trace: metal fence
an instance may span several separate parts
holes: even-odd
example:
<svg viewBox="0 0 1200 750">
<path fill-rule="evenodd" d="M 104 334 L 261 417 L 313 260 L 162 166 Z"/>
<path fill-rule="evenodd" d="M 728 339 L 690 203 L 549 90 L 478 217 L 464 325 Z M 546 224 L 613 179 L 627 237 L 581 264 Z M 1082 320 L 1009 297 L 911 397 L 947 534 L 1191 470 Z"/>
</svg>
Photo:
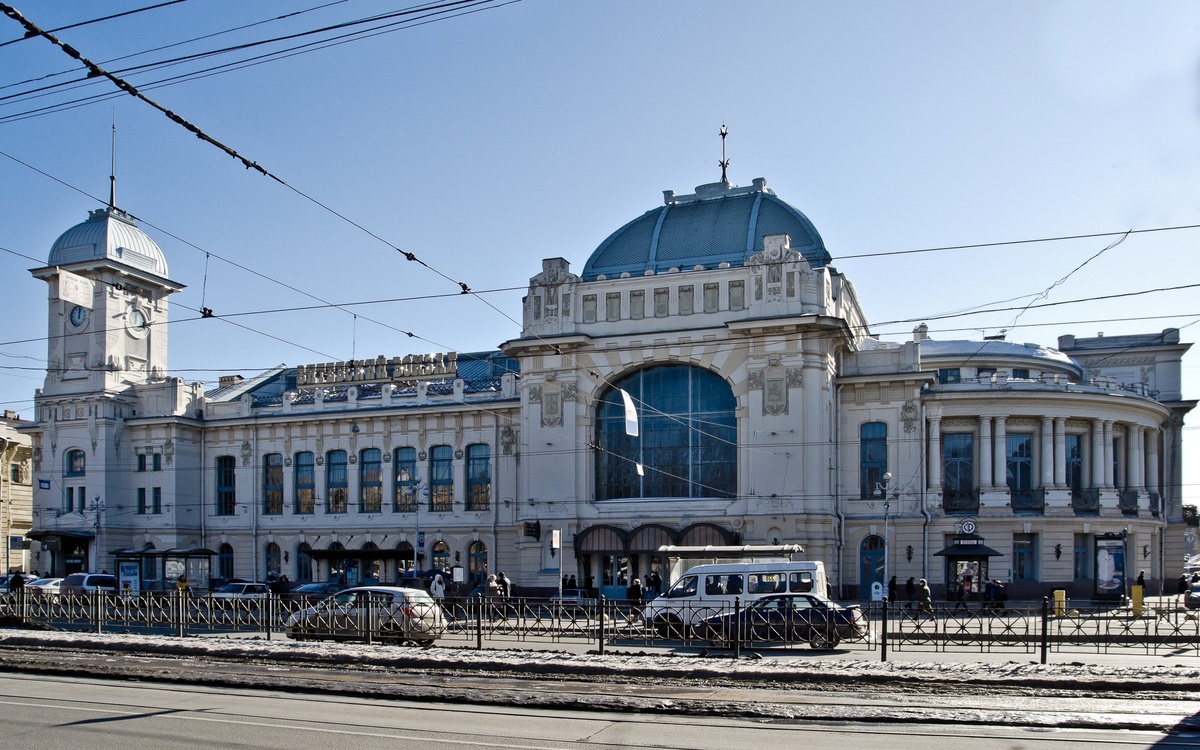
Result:
<svg viewBox="0 0 1200 750">
<path fill-rule="evenodd" d="M 269 639 L 291 634 L 296 638 L 453 645 L 478 648 L 517 645 L 534 648 L 568 642 L 587 644 L 597 649 L 649 646 L 674 648 L 743 649 L 836 648 L 863 651 L 886 661 L 888 651 L 985 652 L 1040 653 L 1043 663 L 1048 653 L 1129 651 L 1200 656 L 1200 610 L 1190 612 L 1169 598 L 1142 607 L 1081 605 L 1073 602 L 1006 602 L 1004 606 L 972 609 L 956 603 L 939 603 L 922 611 L 916 605 L 870 601 L 856 605 L 866 626 L 860 633 L 832 616 L 772 620 L 750 612 L 743 603 L 680 607 L 671 622 L 646 622 L 640 603 L 603 599 L 566 603 L 531 598 L 455 600 L 408 610 L 385 604 L 321 610 L 320 604 L 281 596 L 228 598 L 172 592 L 127 595 L 99 591 L 76 594 L 7 593 L 0 596 L 0 619 L 60 629 L 187 636 L 226 633 L 257 633 Z"/>
</svg>

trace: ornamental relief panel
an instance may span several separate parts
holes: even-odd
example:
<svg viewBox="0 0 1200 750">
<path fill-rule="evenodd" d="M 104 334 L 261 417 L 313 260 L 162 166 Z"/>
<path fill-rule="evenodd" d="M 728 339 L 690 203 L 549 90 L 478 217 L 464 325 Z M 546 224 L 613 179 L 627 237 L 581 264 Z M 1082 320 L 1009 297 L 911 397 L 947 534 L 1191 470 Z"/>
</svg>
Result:
<svg viewBox="0 0 1200 750">
<path fill-rule="evenodd" d="M 966 430 L 972 431 L 978 427 L 978 418 L 974 417 L 952 417 L 943 419 L 941 423 L 942 431 L 944 432 L 950 429 L 961 431 Z"/>
<path fill-rule="evenodd" d="M 904 405 L 901 410 L 901 419 L 903 426 L 904 432 L 911 433 L 915 431 L 917 426 L 917 409 L 915 401 L 909 400 Z"/>
</svg>

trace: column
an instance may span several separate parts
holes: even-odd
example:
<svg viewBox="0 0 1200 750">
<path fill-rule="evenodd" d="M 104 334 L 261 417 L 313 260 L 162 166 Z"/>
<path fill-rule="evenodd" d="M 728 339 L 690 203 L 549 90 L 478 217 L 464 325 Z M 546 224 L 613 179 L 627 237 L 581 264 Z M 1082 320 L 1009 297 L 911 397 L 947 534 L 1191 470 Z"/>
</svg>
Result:
<svg viewBox="0 0 1200 750">
<path fill-rule="evenodd" d="M 1054 486 L 1054 420 L 1050 417 L 1042 417 L 1040 438 L 1041 442 L 1041 487 L 1046 488 Z"/>
<path fill-rule="evenodd" d="M 1127 427 L 1126 438 L 1128 445 L 1127 453 L 1126 486 L 1131 489 L 1144 493 L 1144 459 L 1143 446 L 1144 432 L 1142 426 L 1132 424 Z"/>
<path fill-rule="evenodd" d="M 1156 428 L 1149 428 L 1146 444 L 1146 465 L 1147 463 L 1146 486 L 1149 492 L 1159 492 L 1159 460 L 1158 456 L 1159 432 Z"/>
<path fill-rule="evenodd" d="M 979 416 L 979 454 L 980 458 L 979 485 L 982 488 L 993 486 L 993 468 L 991 447 L 992 443 L 991 426 L 991 418 L 987 416 Z"/>
<path fill-rule="evenodd" d="M 940 423 L 940 417 L 930 417 L 928 424 L 928 436 L 927 467 L 928 489 L 940 493 L 942 488 L 942 457 Z"/>
<path fill-rule="evenodd" d="M 994 447 L 993 456 L 995 483 L 996 487 L 1007 487 L 1007 481 L 1006 477 L 1007 469 L 1006 416 L 997 416 L 995 420 Z"/>
<path fill-rule="evenodd" d="M 1111 488 L 1115 487 L 1115 479 L 1113 471 L 1113 430 L 1114 422 L 1111 420 L 1102 420 L 1102 486 L 1106 488 Z"/>
<path fill-rule="evenodd" d="M 1102 420 L 1092 420 L 1092 450 L 1090 471 L 1092 488 L 1101 488 L 1104 484 L 1104 460 L 1105 456 L 1104 445 L 1104 433 Z"/>
<path fill-rule="evenodd" d="M 1055 453 L 1054 470 L 1054 486 L 1061 488 L 1066 486 L 1066 452 L 1065 417 L 1056 417 L 1054 421 L 1054 449 Z"/>
</svg>

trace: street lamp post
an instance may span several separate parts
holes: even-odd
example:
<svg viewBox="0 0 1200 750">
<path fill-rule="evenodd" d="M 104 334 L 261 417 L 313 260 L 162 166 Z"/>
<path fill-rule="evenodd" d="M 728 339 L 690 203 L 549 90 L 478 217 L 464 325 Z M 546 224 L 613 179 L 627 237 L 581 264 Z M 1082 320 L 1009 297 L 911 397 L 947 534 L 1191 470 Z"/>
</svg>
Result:
<svg viewBox="0 0 1200 750">
<path fill-rule="evenodd" d="M 883 585 L 886 593 L 889 580 L 889 565 L 890 547 L 889 532 L 890 510 L 890 500 L 888 494 L 888 487 L 893 475 L 889 472 L 885 472 L 882 477 L 882 481 L 876 484 L 876 489 L 882 492 L 884 499 L 885 522 L 884 531 L 884 548 Z"/>
</svg>

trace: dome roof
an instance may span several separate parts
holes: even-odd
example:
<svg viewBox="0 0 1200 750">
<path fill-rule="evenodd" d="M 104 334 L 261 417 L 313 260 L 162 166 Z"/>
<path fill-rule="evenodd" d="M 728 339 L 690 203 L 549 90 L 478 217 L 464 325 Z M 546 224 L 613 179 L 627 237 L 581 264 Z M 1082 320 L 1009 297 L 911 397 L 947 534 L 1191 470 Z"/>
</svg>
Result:
<svg viewBox="0 0 1200 750">
<path fill-rule="evenodd" d="M 49 266 L 67 265 L 97 260 L 112 260 L 166 278 L 168 270 L 164 254 L 154 241 L 138 228 L 130 216 L 119 209 L 108 207 L 90 212 L 88 220 L 69 229 L 56 240 L 51 249 L 48 262 Z"/>
<path fill-rule="evenodd" d="M 931 359 L 972 360 L 981 365 L 1000 359 L 1014 359 L 1036 360 L 1044 365 L 1051 363 L 1074 371 L 1077 375 L 1082 376 L 1082 369 L 1076 361 L 1059 350 L 1033 343 L 1019 343 L 996 340 L 981 341 L 961 340 L 942 340 L 924 339 L 919 341 L 922 360 Z"/>
<path fill-rule="evenodd" d="M 724 182 L 698 186 L 692 195 L 676 196 L 673 191 L 664 191 L 665 205 L 651 210 L 623 226 L 607 238 L 593 253 L 583 269 L 583 280 L 595 280 L 598 276 L 643 275 L 648 269 L 660 274 L 674 267 L 689 270 L 699 265 L 707 269 L 726 262 L 731 266 L 741 266 L 753 255 L 762 251 L 763 237 L 776 234 L 789 234 L 791 249 L 800 252 L 809 262 L 819 266 L 832 261 L 818 232 L 805 215 L 776 196 L 759 177 L 748 187 L 736 187 Z"/>
</svg>

